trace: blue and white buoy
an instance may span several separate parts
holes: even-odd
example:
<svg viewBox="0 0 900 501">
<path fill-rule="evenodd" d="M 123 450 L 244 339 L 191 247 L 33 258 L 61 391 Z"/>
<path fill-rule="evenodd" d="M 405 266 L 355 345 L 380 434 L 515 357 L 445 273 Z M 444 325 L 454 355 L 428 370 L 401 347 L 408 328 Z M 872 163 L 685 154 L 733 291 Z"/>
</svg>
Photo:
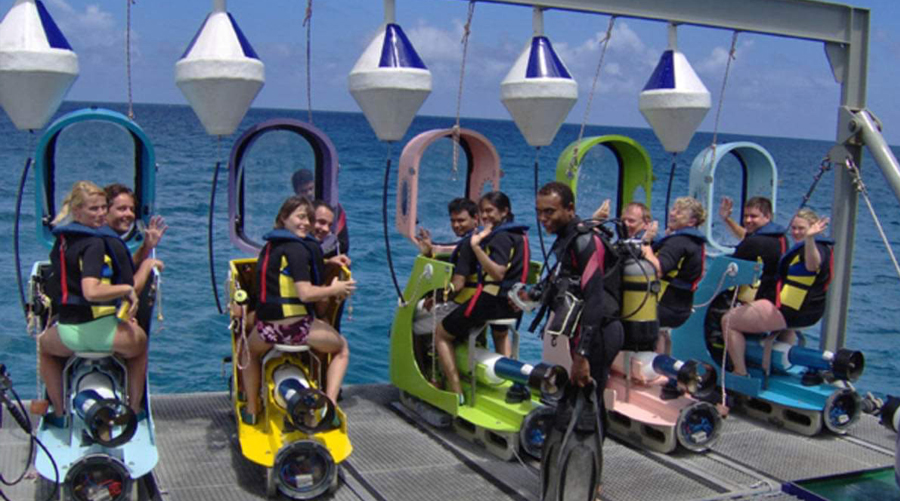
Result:
<svg viewBox="0 0 900 501">
<path fill-rule="evenodd" d="M 654 71 L 639 97 L 639 108 L 667 152 L 676 153 L 685 151 L 692 137 L 710 108 L 711 104 L 710 93 L 699 78 L 682 52 L 677 49 L 677 32 L 674 24 L 669 24 L 669 46 L 663 53 Z"/>
<path fill-rule="evenodd" d="M 385 22 L 379 29 L 377 34 L 357 61 L 348 78 L 349 90 L 380 141 L 396 141 L 402 139 L 417 112 L 432 90 L 432 76 L 400 26 L 394 22 L 394 0 L 385 0 Z"/>
<path fill-rule="evenodd" d="M 197 115 L 209 135 L 230 135 L 235 131 L 265 81 L 264 65 L 226 8 L 226 0 L 214 0 L 212 10 L 175 66 L 175 77 L 176 83 Z"/>
<path fill-rule="evenodd" d="M 43 128 L 56 111 L 79 73 L 77 56 L 41 1 L 37 0 L 17 0 L 0 25 L 0 103 L 18 130 L 34 130 Z"/>
<path fill-rule="evenodd" d="M 545 146 L 551 144 L 556 134 L 578 97 L 578 85 L 569 72 L 566 66 L 553 49 L 550 41 L 543 33 L 543 21 L 541 8 L 535 8 L 533 17 L 534 35 L 520 55 L 501 84 L 501 100 L 529 145 L 533 147 Z"/>
</svg>

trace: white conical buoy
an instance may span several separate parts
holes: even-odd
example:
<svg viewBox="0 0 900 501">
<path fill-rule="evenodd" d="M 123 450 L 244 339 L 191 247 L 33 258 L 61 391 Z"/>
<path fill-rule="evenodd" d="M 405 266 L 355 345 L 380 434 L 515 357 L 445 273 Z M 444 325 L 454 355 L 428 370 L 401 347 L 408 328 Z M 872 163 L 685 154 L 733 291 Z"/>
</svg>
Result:
<svg viewBox="0 0 900 501">
<path fill-rule="evenodd" d="M 669 24 L 669 47 L 662 55 L 658 64 L 639 97 L 639 109 L 653 129 L 666 151 L 675 153 L 684 151 L 711 106 L 710 94 L 685 57 L 677 48 L 676 26 Z"/>
<path fill-rule="evenodd" d="M 501 99 L 528 144 L 534 147 L 545 146 L 550 144 L 578 97 L 578 84 L 571 76 L 566 66 L 554 51 L 549 39 L 543 35 L 541 10 L 536 7 L 534 19 L 535 33 L 501 84 Z"/>
<path fill-rule="evenodd" d="M 208 133 L 212 135 L 229 135 L 235 131 L 265 81 L 264 66 L 233 18 L 226 10 L 225 0 L 214 0 L 212 12 L 208 16 L 181 58 L 175 65 L 175 81 Z"/>
<path fill-rule="evenodd" d="M 42 128 L 55 113 L 79 72 L 77 56 L 40 0 L 17 0 L 0 25 L 0 103 L 16 127 L 21 130 L 34 130 Z"/>
<path fill-rule="evenodd" d="M 420 107 L 431 91 L 432 85 L 431 74 L 400 27 L 393 20 L 393 0 L 385 0 L 385 22 L 356 63 L 348 77 L 349 89 L 380 141 L 396 141 L 402 139 Z"/>
</svg>

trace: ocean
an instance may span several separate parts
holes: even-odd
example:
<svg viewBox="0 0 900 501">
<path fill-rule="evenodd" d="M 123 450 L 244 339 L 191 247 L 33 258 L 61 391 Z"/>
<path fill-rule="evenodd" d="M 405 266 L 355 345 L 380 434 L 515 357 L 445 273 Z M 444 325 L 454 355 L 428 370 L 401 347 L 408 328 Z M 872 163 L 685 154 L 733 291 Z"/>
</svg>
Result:
<svg viewBox="0 0 900 501">
<path fill-rule="evenodd" d="M 218 313 L 210 281 L 207 224 L 214 167 L 221 160 L 214 211 L 214 260 L 218 290 L 222 303 L 228 258 L 249 257 L 232 245 L 227 233 L 227 159 L 235 139 L 252 125 L 275 117 L 309 120 L 306 111 L 251 109 L 235 135 L 219 139 L 206 135 L 189 106 L 140 104 L 134 106 L 135 118 L 154 144 L 158 166 L 156 208 L 170 226 L 156 255 L 166 263 L 161 286 L 163 321 L 155 321 L 151 334 L 149 378 L 153 393 L 225 391 L 227 369 L 222 360 L 231 353 L 227 317 Z M 345 313 L 342 329 L 351 346 L 351 361 L 345 384 L 388 382 L 389 334 L 397 303 L 386 255 L 382 225 L 383 176 L 387 158 L 393 159 L 388 196 L 389 235 L 396 277 L 402 288 L 406 282 L 417 250 L 395 231 L 393 217 L 398 160 L 403 144 L 422 131 L 454 125 L 450 117 L 416 117 L 403 141 L 390 145 L 378 142 L 361 113 L 313 112 L 313 124 L 328 135 L 338 151 L 340 200 L 348 216 L 354 277 L 359 286 L 352 300 L 352 319 Z M 896 276 L 872 219 L 861 200 L 859 212 L 847 346 L 865 352 L 867 367 L 856 387 L 879 394 L 894 393 L 900 372 L 900 350 L 897 340 L 900 317 L 900 277 Z M 5 115 L 0 118 L 0 134 L 4 139 L 0 162 L 8 181 L 0 184 L 0 232 L 7 234 L 0 267 L 0 315 L 6 322 L 0 333 L 0 363 L 6 365 L 17 390 L 25 399 L 36 396 L 35 348 L 19 304 L 13 252 L 13 234 L 19 177 L 40 136 L 15 130 Z M 511 120 L 463 119 L 460 125 L 483 133 L 498 149 L 504 174 L 500 188 L 510 196 L 516 218 L 532 226 L 532 254 L 541 255 L 534 213 L 534 166 L 537 161 L 540 184 L 554 179 L 558 154 L 579 135 L 580 125 L 564 124 L 552 145 L 536 151 L 527 145 Z M 118 126 L 90 123 L 65 129 L 57 147 L 57 205 L 73 182 L 85 178 L 102 185 L 112 182 L 133 183 L 130 139 Z M 291 193 L 290 174 L 298 168 L 310 165 L 311 151 L 301 137 L 280 131 L 261 137 L 247 156 L 247 232 L 257 238 L 269 229 L 281 201 Z M 765 148 L 777 162 L 779 173 L 776 222 L 785 224 L 808 189 L 831 142 L 775 137 L 752 137 L 719 133 L 717 142 L 751 141 Z M 465 155 L 454 173 L 451 142 L 443 139 L 431 147 L 424 158 L 420 188 L 419 224 L 432 230 L 438 240 L 451 240 L 445 203 L 464 192 Z M 617 173 L 612 155 L 601 147 L 590 151 L 579 182 L 578 213 L 587 216 L 606 198 L 615 199 Z M 655 176 L 651 198 L 654 217 L 662 221 L 672 156 L 664 151 L 650 129 L 588 126 L 584 137 L 611 134 L 625 135 L 645 146 L 652 160 Z M 900 210 L 877 167 L 868 156 L 861 167 L 871 200 L 894 249 L 900 250 Z M 32 263 L 46 258 L 49 251 L 35 236 L 34 174 L 32 170 L 25 186 L 19 229 L 22 272 L 26 279 Z M 671 199 L 687 194 L 690 163 L 712 141 L 712 133 L 697 133 L 687 151 L 677 157 Z M 739 197 L 740 166 L 734 162 L 723 165 L 717 176 L 716 192 Z M 809 206 L 821 213 L 830 212 L 833 174 L 828 172 L 814 192 Z M 522 359 L 536 361 L 541 356 L 538 336 L 522 331 Z M 57 115 L 94 104 L 66 102 Z M 716 236 L 727 241 L 727 235 L 713 208 Z M 101 107 L 125 113 L 126 106 L 120 103 L 97 103 Z M 810 329 L 811 346 L 817 346 L 818 329 Z"/>
</svg>

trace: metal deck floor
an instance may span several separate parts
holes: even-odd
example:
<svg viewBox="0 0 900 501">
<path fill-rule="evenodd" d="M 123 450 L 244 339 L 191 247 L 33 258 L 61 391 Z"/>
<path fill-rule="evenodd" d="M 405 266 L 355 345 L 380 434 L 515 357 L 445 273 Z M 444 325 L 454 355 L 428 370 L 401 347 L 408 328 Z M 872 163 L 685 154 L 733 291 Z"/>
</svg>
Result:
<svg viewBox="0 0 900 501">
<path fill-rule="evenodd" d="M 782 482 L 893 465 L 895 436 L 866 415 L 847 437 L 826 434 L 811 438 L 762 426 L 754 421 L 733 414 L 724 422 L 723 435 L 711 451 L 703 454 L 680 452 L 673 455 L 656 454 L 608 439 L 604 447 L 604 500 L 615 501 L 743 499 L 791 500 L 795 497 L 780 492 Z M 532 460 L 503 462 L 448 430 L 430 428 L 400 405 L 398 391 L 390 385 L 348 385 L 341 404 L 349 417 L 353 453 L 342 468 L 343 484 L 331 498 L 337 500 L 428 500 L 481 501 L 487 499 L 539 500 L 539 464 Z M 225 393 L 155 395 L 152 402 L 161 459 L 154 473 L 160 501 L 236 500 L 264 499 L 265 471 L 242 458 L 237 444 L 229 399 Z M 0 474 L 10 481 L 22 470 L 28 451 L 26 437 L 6 414 L 0 432 Z M 13 501 L 42 500 L 49 494 L 48 484 L 32 477 L 13 487 L 1 486 L 4 493 Z"/>
</svg>

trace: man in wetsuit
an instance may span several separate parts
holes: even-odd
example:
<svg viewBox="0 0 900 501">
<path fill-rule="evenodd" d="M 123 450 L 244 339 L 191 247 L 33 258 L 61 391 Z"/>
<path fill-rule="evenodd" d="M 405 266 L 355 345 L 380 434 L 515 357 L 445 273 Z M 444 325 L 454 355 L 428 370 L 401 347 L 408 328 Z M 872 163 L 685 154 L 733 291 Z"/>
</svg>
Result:
<svg viewBox="0 0 900 501">
<path fill-rule="evenodd" d="M 608 377 L 610 366 L 624 343 L 623 326 L 617 318 L 619 311 L 619 302 L 616 295 L 620 284 L 604 283 L 604 275 L 616 260 L 612 251 L 597 232 L 586 225 L 575 215 L 574 194 L 564 183 L 552 182 L 545 185 L 538 191 L 536 205 L 539 221 L 547 232 L 556 235 L 556 240 L 550 250 L 558 264 L 551 271 L 551 277 L 566 277 L 570 279 L 569 291 L 584 302 L 579 323 L 570 337 L 572 363 L 569 382 L 579 387 L 587 386 L 592 380 L 596 383 L 596 399 L 602 416 L 601 423 L 605 422 L 605 410 L 603 404 L 603 393 Z"/>
<path fill-rule="evenodd" d="M 316 186 L 314 173 L 310 169 L 302 168 L 294 172 L 291 178 L 292 186 L 295 194 L 306 197 L 311 203 L 316 199 Z M 340 253 L 345 254 L 349 253 L 350 246 L 346 215 L 340 203 L 332 207 L 333 223 L 332 231 L 337 237 L 340 250 Z"/>
<path fill-rule="evenodd" d="M 453 295 L 460 298 L 456 302 L 465 302 L 471 294 L 464 297 L 459 296 L 466 287 L 466 277 L 476 272 L 474 258 L 468 240 L 474 230 L 478 225 L 478 205 L 468 198 L 460 197 L 452 200 L 448 205 L 448 211 L 451 228 L 455 235 L 460 238 L 450 256 L 450 262 L 455 266 L 451 284 Z M 427 257 L 434 257 L 434 247 L 430 233 L 427 229 L 421 228 L 416 238 L 416 242 L 422 254 Z"/>
</svg>

